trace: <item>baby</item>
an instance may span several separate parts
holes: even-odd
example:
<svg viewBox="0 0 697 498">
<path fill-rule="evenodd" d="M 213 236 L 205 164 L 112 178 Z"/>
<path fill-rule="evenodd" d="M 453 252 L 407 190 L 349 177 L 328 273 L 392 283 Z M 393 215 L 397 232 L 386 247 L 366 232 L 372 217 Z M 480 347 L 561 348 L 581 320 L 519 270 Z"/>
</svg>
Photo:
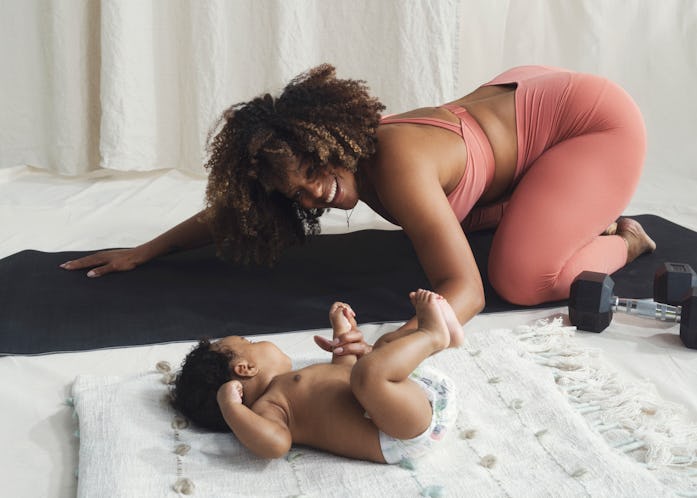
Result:
<svg viewBox="0 0 697 498">
<path fill-rule="evenodd" d="M 290 358 L 271 342 L 252 342 L 240 336 L 230 336 L 214 342 L 202 341 L 185 359 L 173 390 L 173 404 L 181 413 L 200 426 L 213 430 L 232 431 L 241 443 L 257 455 L 266 458 L 278 458 L 287 453 L 293 444 L 306 445 L 346 457 L 390 464 L 422 455 L 454 425 L 457 412 L 452 381 L 435 370 L 419 365 L 425 358 L 450 346 L 459 345 L 463 339 L 463 330 L 452 309 L 444 298 L 432 292 L 420 289 L 409 294 L 418 319 L 418 328 L 374 349 L 365 343 L 355 321 L 355 314 L 346 303 L 333 303 L 329 314 L 334 340 L 316 337 L 316 342 L 325 349 L 333 349 L 332 362 L 313 365 L 293 371 Z"/>
</svg>

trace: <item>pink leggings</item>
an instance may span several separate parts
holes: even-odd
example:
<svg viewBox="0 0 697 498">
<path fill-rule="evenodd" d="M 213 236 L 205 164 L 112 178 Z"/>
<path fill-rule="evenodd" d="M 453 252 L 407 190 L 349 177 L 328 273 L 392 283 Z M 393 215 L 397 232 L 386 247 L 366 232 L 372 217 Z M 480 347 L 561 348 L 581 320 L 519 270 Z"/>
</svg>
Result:
<svg viewBox="0 0 697 498">
<path fill-rule="evenodd" d="M 495 234 L 489 258 L 489 280 L 501 297 L 515 304 L 528 305 L 568 298 L 571 281 L 583 270 L 611 273 L 626 265 L 627 245 L 620 236 L 599 236 L 623 212 L 637 186 L 645 158 L 646 136 L 643 121 L 637 106 L 623 89 L 608 80 L 595 76 L 537 67 L 522 67 L 504 73 L 488 84 L 517 83 L 515 100 L 518 141 L 518 156 L 515 185 Z"/>
</svg>

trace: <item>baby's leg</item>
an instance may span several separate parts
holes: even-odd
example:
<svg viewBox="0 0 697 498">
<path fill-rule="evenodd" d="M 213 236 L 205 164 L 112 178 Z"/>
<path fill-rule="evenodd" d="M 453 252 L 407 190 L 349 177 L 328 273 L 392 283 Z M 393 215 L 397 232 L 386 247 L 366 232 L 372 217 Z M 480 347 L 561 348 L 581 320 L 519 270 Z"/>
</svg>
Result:
<svg viewBox="0 0 697 498">
<path fill-rule="evenodd" d="M 441 296 L 428 291 L 419 290 L 409 295 L 416 310 L 419 328 L 411 333 L 384 345 L 361 358 L 352 369 L 351 386 L 354 394 L 379 429 L 385 433 L 396 438 L 405 439 L 414 437 L 426 430 L 430 423 L 432 415 L 432 410 L 427 396 L 419 386 L 408 378 L 409 374 L 427 357 L 449 346 L 451 339 L 451 334 L 441 306 L 449 306 Z"/>
</svg>

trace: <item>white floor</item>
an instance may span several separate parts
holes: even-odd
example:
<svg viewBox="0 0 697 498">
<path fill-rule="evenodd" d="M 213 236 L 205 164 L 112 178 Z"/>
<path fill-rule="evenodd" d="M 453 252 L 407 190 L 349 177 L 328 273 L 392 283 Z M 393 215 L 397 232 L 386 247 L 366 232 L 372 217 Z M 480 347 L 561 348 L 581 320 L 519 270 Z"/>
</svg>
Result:
<svg viewBox="0 0 697 498">
<path fill-rule="evenodd" d="M 137 244 L 191 215 L 202 206 L 204 179 L 173 171 L 131 174 L 100 174 L 79 178 L 62 178 L 25 167 L 0 170 L 0 258 L 25 249 L 37 249 L 47 251 L 84 250 Z M 68 497 L 75 496 L 78 441 L 73 435 L 75 425 L 71 408 L 64 403 L 72 381 L 80 373 L 128 375 L 150 369 L 161 359 L 178 365 L 192 344 L 188 342 L 87 352 L 33 356 L 0 357 L 0 400 L 0 437 L 4 444 L 0 457 L 0 468 L 4 477 L 2 495 L 16 497 Z M 601 334 L 577 333 L 577 339 L 590 348 L 594 348 L 632 381 L 652 382 L 661 398 L 685 407 L 685 419 L 697 423 L 697 351 L 686 349 L 679 340 L 677 326 L 618 314 L 610 327 Z M 645 188 L 625 214 L 657 214 L 697 231 L 697 210 L 695 206 L 673 205 L 670 189 Z M 466 325 L 466 330 L 508 328 L 565 313 L 564 308 L 479 315 Z M 314 347 L 313 330 L 272 336 L 273 340 L 293 355 Z M 362 205 L 351 215 L 351 229 L 391 227 Z M 325 219 L 325 232 L 346 231 L 346 218 L 343 212 L 330 212 Z M 386 330 L 386 326 L 368 325 L 364 330 L 371 340 Z M 686 183 L 674 182 L 674 189 L 689 189 L 695 180 Z"/>
</svg>

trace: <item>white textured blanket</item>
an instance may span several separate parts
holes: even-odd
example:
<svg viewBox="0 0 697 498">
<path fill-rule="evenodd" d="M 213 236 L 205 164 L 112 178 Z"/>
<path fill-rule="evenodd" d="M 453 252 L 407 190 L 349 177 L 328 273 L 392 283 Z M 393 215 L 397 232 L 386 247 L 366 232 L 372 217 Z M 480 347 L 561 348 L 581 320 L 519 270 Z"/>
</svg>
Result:
<svg viewBox="0 0 697 498">
<path fill-rule="evenodd" d="M 78 496 L 158 497 L 179 493 L 200 496 L 371 496 L 462 496 L 475 497 L 512 496 L 595 496 L 620 497 L 697 496 L 697 428 L 682 423 L 675 408 L 655 399 L 647 387 L 624 385 L 598 358 L 574 346 L 573 331 L 557 322 L 515 330 L 484 331 L 470 334 L 463 349 L 445 351 L 427 361 L 445 371 L 458 383 L 460 414 L 458 432 L 429 455 L 411 465 L 391 466 L 349 460 L 306 448 L 294 447 L 285 458 L 267 462 L 252 455 L 230 435 L 205 433 L 190 426 L 167 405 L 167 367 L 131 378 L 79 376 L 73 387 L 73 399 L 79 422 L 80 447 Z M 297 359 L 298 365 L 327 358 L 320 350 L 315 356 Z"/>
</svg>

